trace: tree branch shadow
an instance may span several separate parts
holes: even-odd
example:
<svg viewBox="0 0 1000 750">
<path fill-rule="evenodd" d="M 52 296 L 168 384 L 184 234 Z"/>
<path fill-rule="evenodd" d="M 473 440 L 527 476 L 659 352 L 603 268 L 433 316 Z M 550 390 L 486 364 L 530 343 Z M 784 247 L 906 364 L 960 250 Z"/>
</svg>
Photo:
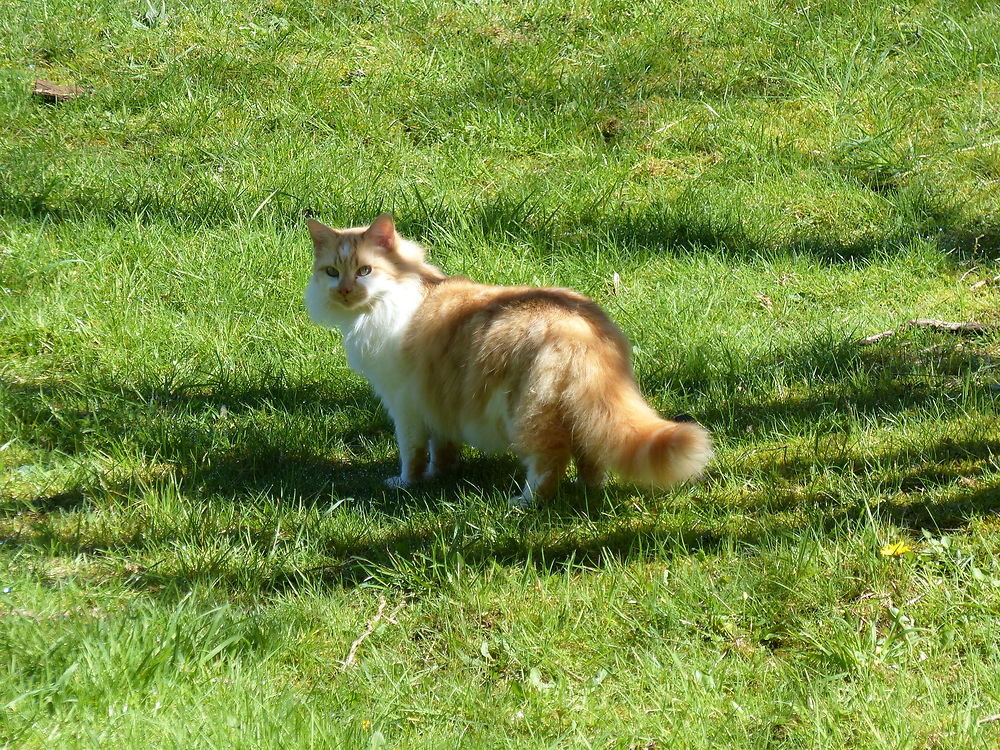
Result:
<svg viewBox="0 0 1000 750">
<path fill-rule="evenodd" d="M 391 206 L 378 191 L 348 197 L 298 197 L 268 186 L 248 189 L 236 197 L 223 194 L 177 195 L 163 185 L 121 195 L 99 195 L 78 186 L 60 184 L 57 190 L 44 176 L 48 155 L 12 153 L 0 167 L 0 174 L 38 174 L 37 181 L 20 180 L 15 188 L 0 186 L 0 213 L 27 221 L 65 222 L 100 214 L 109 225 L 141 226 L 154 222 L 189 228 L 227 225 L 259 215 L 286 229 L 304 227 L 304 216 L 322 216 L 339 225 L 363 225 L 385 210 L 393 210 L 400 233 L 430 245 L 433 258 L 435 236 L 458 229 L 494 242 L 517 242 L 545 253 L 588 254 L 594 244 L 621 247 L 634 252 L 683 256 L 710 251 L 736 259 L 757 259 L 778 254 L 801 254 L 829 264 L 852 262 L 904 248 L 919 240 L 932 242 L 949 262 L 994 261 L 1000 258 L 1000 229 L 994 216 L 968 216 L 962 203 L 946 199 L 949 190 L 930 186 L 912 198 L 908 213 L 885 222 L 861 235 L 852 231 L 839 236 L 826 227 L 803 229 L 774 239 L 762 227 L 749 224 L 748 212 L 731 191 L 718 191 L 707 197 L 697 182 L 671 199 L 652 198 L 640 208 L 606 203 L 584 206 L 555 205 L 530 191 L 508 192 L 457 205 L 442 197 L 434 202 L 416 192 L 395 196 Z M 860 183 L 876 194 L 886 193 L 886 186 L 877 180 L 870 184 Z M 773 222 L 773 217 L 757 216 L 758 222 Z"/>
<path fill-rule="evenodd" d="M 128 499 L 157 489 L 156 467 L 196 503 L 229 502 L 258 506 L 288 502 L 318 507 L 349 499 L 348 508 L 379 514 L 390 527 L 379 536 L 330 541 L 330 563 L 305 570 L 278 567 L 264 586 L 274 590 L 308 584 L 351 586 L 375 582 L 405 587 L 455 565 L 530 564 L 549 570 L 668 554 L 708 553 L 731 545 L 752 547 L 773 536 L 798 533 L 806 523 L 828 528 L 871 512 L 904 529 L 966 528 L 972 520 L 1000 510 L 1000 489 L 986 477 L 996 470 L 1000 438 L 987 427 L 925 441 L 921 448 L 899 448 L 869 456 L 832 432 L 829 450 L 746 454 L 766 480 L 759 489 L 743 493 L 743 510 L 757 516 L 754 526 L 710 530 L 678 527 L 680 515 L 627 511 L 636 489 L 616 482 L 598 497 L 568 489 L 552 504 L 530 512 L 508 532 L 492 538 L 452 533 L 455 518 L 503 497 L 521 471 L 512 458 L 486 459 L 467 453 L 460 475 L 401 492 L 387 490 L 382 482 L 397 467 L 390 425 L 365 387 L 355 382 L 335 395 L 314 384 L 280 381 L 238 384 L 221 378 L 213 385 L 111 383 L 97 375 L 88 388 L 76 383 L 27 383 L 0 377 L 0 395 L 18 423 L 26 427 L 31 450 L 74 458 L 113 454 L 134 458 L 135 473 L 82 473 L 53 492 L 40 492 L 27 503 L 2 500 L 8 509 L 26 507 L 39 514 L 83 510 L 109 494 Z M 810 343 L 774 354 L 795 380 L 808 371 L 814 379 L 805 393 L 777 398 L 732 398 L 695 416 L 721 436 L 759 438 L 779 424 L 786 434 L 805 435 L 840 418 L 848 426 L 863 418 L 871 425 L 910 412 L 961 412 L 963 389 L 990 375 L 992 365 L 983 347 L 943 347 L 927 353 L 925 337 L 907 343 L 851 350 Z M 861 505 L 811 489 L 815 473 L 832 472 L 865 486 L 880 501 Z M 720 384 L 681 368 L 656 376 L 698 395 L 718 393 Z M 123 544 L 136 550 L 170 541 L 141 535 L 127 540 L 98 539 L 81 551 L 96 555 Z M 183 574 L 165 576 L 155 570 L 133 576 L 135 586 L 190 585 Z M 54 540 L 28 532 L 7 535 L 6 543 L 44 549 Z M 421 528 L 408 523 L 415 508 L 435 519 Z M 700 502 L 725 504 L 726 498 L 709 491 Z M 804 505 L 811 512 L 793 522 L 788 512 Z M 73 545 L 69 531 L 58 542 Z M 738 383 L 740 372 L 726 374 Z M 253 544 L 273 543 L 263 536 Z"/>
</svg>

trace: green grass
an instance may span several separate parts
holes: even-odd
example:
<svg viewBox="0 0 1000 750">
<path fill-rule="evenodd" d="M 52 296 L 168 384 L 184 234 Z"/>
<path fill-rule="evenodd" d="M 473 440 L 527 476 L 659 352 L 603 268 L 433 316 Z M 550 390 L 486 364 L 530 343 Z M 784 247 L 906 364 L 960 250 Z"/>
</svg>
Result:
<svg viewBox="0 0 1000 750">
<path fill-rule="evenodd" d="M 878 3 L 867 0 L 502 3 L 187 2 L 16 0 L 0 9 L 0 731 L 2 747 L 237 747 L 988 748 L 1000 743 L 1000 510 L 999 336 L 959 337 L 905 327 L 915 317 L 998 322 L 998 285 L 973 286 L 1000 274 L 1000 11 L 987 1 Z M 338 226 L 366 222 L 383 209 L 448 272 L 493 282 L 568 285 L 596 298 L 632 338 L 642 390 L 663 414 L 691 413 L 714 433 L 719 456 L 701 483 L 667 493 L 612 482 L 600 496 L 567 490 L 553 503 L 522 513 L 505 504 L 520 472 L 514 460 L 466 453 L 460 476 L 399 495 L 382 487 L 396 460 L 391 425 L 364 381 L 350 372 L 336 336 L 308 324 L 300 300 L 311 262 L 304 212 Z M 30 97 L 34 77 L 93 87 L 89 96 L 55 106 Z M 902 557 L 881 556 L 882 546 L 903 540 L 913 549 Z M 897 334 L 867 347 L 855 340 L 890 328 Z"/>
</svg>

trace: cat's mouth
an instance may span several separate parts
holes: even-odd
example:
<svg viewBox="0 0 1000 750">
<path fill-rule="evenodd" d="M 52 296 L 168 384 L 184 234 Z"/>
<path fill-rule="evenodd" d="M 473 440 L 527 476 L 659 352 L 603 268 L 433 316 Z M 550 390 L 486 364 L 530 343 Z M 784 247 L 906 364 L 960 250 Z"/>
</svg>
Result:
<svg viewBox="0 0 1000 750">
<path fill-rule="evenodd" d="M 360 295 L 356 296 L 352 295 L 346 296 L 336 294 L 331 296 L 331 304 L 335 307 L 347 310 L 358 310 L 362 308 L 370 306 L 371 298 L 369 295 Z"/>
</svg>

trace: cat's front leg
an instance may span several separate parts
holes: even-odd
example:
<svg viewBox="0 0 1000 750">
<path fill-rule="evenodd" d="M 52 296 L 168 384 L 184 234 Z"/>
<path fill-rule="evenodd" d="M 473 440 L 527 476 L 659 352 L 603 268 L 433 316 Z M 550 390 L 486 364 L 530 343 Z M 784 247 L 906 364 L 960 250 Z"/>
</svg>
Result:
<svg viewBox="0 0 1000 750">
<path fill-rule="evenodd" d="M 428 466 L 428 436 L 421 420 L 414 414 L 394 414 L 396 434 L 400 458 L 400 474 L 387 479 L 386 484 L 391 488 L 405 487 L 420 481 L 425 477 Z"/>
</svg>

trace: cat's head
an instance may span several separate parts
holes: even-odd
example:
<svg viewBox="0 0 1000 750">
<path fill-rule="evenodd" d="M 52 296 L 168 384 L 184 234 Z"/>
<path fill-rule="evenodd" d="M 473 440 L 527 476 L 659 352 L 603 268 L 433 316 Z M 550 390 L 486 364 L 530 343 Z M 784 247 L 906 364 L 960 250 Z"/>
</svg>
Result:
<svg viewBox="0 0 1000 750">
<path fill-rule="evenodd" d="M 370 226 L 337 230 L 314 220 L 308 222 L 314 249 L 313 273 L 307 289 L 307 303 L 311 316 L 316 311 L 327 311 L 339 316 L 367 311 L 378 298 L 395 293 L 401 285 L 441 275 L 437 269 L 425 263 L 423 250 L 419 245 L 401 238 L 396 231 L 392 216 L 385 212 L 376 218 Z"/>
</svg>

